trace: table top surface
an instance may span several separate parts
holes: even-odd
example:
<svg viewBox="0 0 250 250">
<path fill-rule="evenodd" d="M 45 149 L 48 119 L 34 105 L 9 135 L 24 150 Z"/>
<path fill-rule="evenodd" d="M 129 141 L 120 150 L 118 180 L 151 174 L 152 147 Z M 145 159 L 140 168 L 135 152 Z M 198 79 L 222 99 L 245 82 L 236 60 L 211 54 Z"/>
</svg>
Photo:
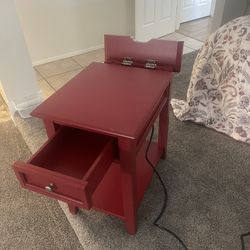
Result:
<svg viewBox="0 0 250 250">
<path fill-rule="evenodd" d="M 167 71 L 155 70 L 108 64 L 98 63 L 92 63 L 64 86 L 46 100 L 32 112 L 32 116 L 38 117 L 44 119 L 57 123 L 80 128 L 100 133 L 121 137 L 125 137 L 134 139 L 138 138 L 154 113 L 155 109 L 159 104 L 164 92 L 167 88 L 172 78 L 172 73 Z"/>
</svg>

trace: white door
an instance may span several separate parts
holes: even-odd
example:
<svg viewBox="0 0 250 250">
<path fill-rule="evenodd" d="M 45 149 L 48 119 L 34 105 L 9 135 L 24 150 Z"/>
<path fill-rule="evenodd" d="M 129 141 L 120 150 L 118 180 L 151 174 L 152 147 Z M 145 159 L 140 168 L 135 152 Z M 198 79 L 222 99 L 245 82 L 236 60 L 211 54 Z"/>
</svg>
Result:
<svg viewBox="0 0 250 250">
<path fill-rule="evenodd" d="M 158 38 L 167 34 L 174 32 L 175 30 L 176 15 L 177 3 L 178 0 L 135 0 L 135 36 L 136 40 L 142 41 L 146 41 L 154 38 Z"/>
<path fill-rule="evenodd" d="M 181 0 L 181 23 L 204 17 L 209 16 L 211 13 L 211 6 L 212 0 Z"/>
</svg>

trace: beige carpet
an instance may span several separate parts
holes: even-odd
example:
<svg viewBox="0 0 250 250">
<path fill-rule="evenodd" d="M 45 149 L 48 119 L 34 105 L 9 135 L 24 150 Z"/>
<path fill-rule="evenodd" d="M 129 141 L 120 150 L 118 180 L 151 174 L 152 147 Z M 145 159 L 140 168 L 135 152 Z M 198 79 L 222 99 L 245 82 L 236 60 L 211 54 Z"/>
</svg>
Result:
<svg viewBox="0 0 250 250">
<path fill-rule="evenodd" d="M 1 112 L 0 133 L 0 250 L 8 250 L 23 249 L 28 250 L 33 249 L 37 250 L 52 249 L 54 250 L 59 249 L 83 249 L 64 214 L 57 202 L 25 190 L 21 189 L 12 169 L 11 164 L 16 160 L 20 159 L 24 160 L 29 158 L 31 154 L 20 133 L 11 120 L 3 122 L 3 118 L 8 116 L 3 116 Z"/>
</svg>

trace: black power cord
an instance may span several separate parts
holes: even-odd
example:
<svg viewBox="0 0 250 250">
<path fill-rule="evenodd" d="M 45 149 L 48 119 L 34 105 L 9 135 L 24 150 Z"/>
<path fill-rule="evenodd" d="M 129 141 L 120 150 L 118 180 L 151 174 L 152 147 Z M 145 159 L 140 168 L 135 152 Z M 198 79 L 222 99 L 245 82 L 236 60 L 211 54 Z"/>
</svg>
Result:
<svg viewBox="0 0 250 250">
<path fill-rule="evenodd" d="M 162 230 L 166 231 L 179 241 L 185 250 L 188 250 L 187 246 L 185 244 L 182 240 L 177 234 L 172 231 L 168 229 L 163 226 L 159 225 L 158 222 L 160 220 L 166 209 L 168 201 L 168 193 L 165 185 L 160 175 L 155 168 L 155 167 L 149 159 L 148 157 L 148 153 L 150 146 L 151 145 L 154 132 L 154 126 L 152 126 L 151 134 L 150 137 L 149 142 L 146 149 L 145 156 L 146 160 L 153 170 L 153 171 L 157 176 L 163 188 L 164 194 L 164 200 L 162 208 L 160 213 L 153 223 L 156 226 Z M 245 247 L 244 237 L 250 236 L 250 231 L 246 233 L 240 235 L 242 250 L 246 250 Z"/>
<path fill-rule="evenodd" d="M 240 238 L 241 240 L 242 250 L 245 250 L 245 246 L 244 237 L 249 236 L 250 236 L 250 232 L 246 232 L 248 233 L 241 234 Z"/>
<path fill-rule="evenodd" d="M 167 189 L 160 175 L 155 168 L 155 167 L 149 159 L 148 157 L 148 153 L 152 140 L 154 132 L 154 126 L 152 126 L 151 134 L 150 137 L 149 142 L 146 149 L 145 156 L 146 160 L 153 170 L 153 171 L 157 176 L 163 188 L 164 194 L 164 200 L 162 208 L 160 213 L 156 219 L 154 220 L 153 224 L 162 230 L 166 231 L 179 241 L 179 242 L 183 247 L 186 250 L 188 250 L 187 246 L 186 246 L 182 240 L 177 234 L 172 231 L 168 229 L 163 226 L 159 225 L 158 222 L 160 220 L 166 209 L 168 201 L 168 194 Z"/>
</svg>

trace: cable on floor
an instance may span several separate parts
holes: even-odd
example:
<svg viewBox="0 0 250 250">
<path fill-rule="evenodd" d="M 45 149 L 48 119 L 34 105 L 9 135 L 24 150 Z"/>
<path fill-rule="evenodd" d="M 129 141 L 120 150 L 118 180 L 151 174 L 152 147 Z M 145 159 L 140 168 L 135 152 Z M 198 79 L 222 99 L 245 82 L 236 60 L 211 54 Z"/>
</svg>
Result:
<svg viewBox="0 0 250 250">
<path fill-rule="evenodd" d="M 250 232 L 246 232 L 248 233 L 241 234 L 240 238 L 241 240 L 242 250 L 246 250 L 245 247 L 244 237 L 250 236 Z"/>
<path fill-rule="evenodd" d="M 164 226 L 159 225 L 158 222 L 160 220 L 166 209 L 168 201 L 168 194 L 167 189 L 160 175 L 155 168 L 155 167 L 148 157 L 148 153 L 150 146 L 151 145 L 154 132 L 154 126 L 153 124 L 150 137 L 149 142 L 146 149 L 145 156 L 146 160 L 151 167 L 158 178 L 162 186 L 164 193 L 164 200 L 161 211 L 160 212 L 156 219 L 154 220 L 153 224 L 162 230 L 166 231 L 170 234 L 176 239 L 177 239 L 180 244 L 182 245 L 185 250 L 188 250 L 187 246 L 185 244 L 179 236 L 175 233 L 169 229 L 164 227 Z"/>
</svg>

